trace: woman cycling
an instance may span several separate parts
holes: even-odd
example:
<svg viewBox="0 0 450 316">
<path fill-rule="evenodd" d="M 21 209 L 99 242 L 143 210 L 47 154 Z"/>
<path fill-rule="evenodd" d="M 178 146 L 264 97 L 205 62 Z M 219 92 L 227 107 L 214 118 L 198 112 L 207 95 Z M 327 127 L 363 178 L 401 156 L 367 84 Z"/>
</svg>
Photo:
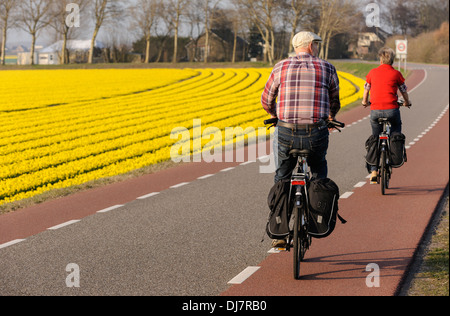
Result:
<svg viewBox="0 0 450 316">
<path fill-rule="evenodd" d="M 379 52 L 380 61 L 381 65 L 370 71 L 366 78 L 365 90 L 362 104 L 365 106 L 371 105 L 371 123 L 373 135 L 377 137 L 382 131 L 382 127 L 378 122 L 378 118 L 388 118 L 391 124 L 391 132 L 402 132 L 402 123 L 398 100 L 398 91 L 399 89 L 405 101 L 405 106 L 411 106 L 404 77 L 401 73 L 393 68 L 393 64 L 395 59 L 395 52 L 390 48 L 384 47 Z M 370 180 L 371 184 L 377 184 L 377 166 L 370 166 L 371 176 Z M 370 96 L 370 104 L 369 101 L 369 94 Z"/>
</svg>

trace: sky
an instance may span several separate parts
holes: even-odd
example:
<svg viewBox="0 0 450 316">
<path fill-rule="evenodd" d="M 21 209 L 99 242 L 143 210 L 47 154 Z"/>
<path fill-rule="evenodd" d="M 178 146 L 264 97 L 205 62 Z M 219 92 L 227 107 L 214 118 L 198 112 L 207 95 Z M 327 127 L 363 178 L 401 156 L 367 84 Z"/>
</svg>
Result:
<svg viewBox="0 0 450 316">
<path fill-rule="evenodd" d="M 31 36 L 26 32 L 20 29 L 16 28 L 17 29 L 10 29 L 8 32 L 7 47 L 11 48 L 15 46 L 22 45 L 28 48 L 31 46 Z M 50 28 L 47 30 L 43 30 L 39 35 L 37 39 L 37 45 L 41 45 L 45 47 L 53 44 L 55 40 Z M 91 39 L 93 30 L 87 26 L 80 36 L 77 36 L 77 39 Z M 102 28 L 97 39 L 98 40 L 103 42 L 108 41 L 107 30 L 104 26 Z M 226 6 L 230 5 L 230 0 L 220 0 L 222 6 Z M 82 14 L 81 19 L 92 19 L 88 16 L 84 17 Z M 129 41 L 130 36 L 129 35 L 125 36 Z M 135 36 L 131 36 L 133 42 Z M 136 0 L 131 0 L 128 2 L 135 1 Z"/>
</svg>

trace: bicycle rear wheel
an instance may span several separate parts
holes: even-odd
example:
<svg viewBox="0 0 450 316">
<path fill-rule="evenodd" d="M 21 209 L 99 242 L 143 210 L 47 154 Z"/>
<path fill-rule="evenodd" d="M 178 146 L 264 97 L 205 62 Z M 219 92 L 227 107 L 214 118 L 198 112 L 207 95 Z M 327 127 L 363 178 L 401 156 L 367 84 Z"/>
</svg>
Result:
<svg viewBox="0 0 450 316">
<path fill-rule="evenodd" d="M 294 277 L 296 280 L 300 279 L 300 271 L 301 261 L 303 261 L 304 255 L 306 251 L 305 244 L 306 246 L 306 242 L 304 239 L 306 235 L 304 229 L 304 225 L 302 224 L 304 213 L 303 207 L 295 207 L 294 212 L 295 216 L 294 227 L 293 246 L 294 250 L 293 256 L 294 262 L 293 261 L 294 273 Z"/>
<path fill-rule="evenodd" d="M 386 190 L 388 187 L 388 178 L 386 160 L 386 152 L 383 151 L 381 154 L 381 166 L 380 170 L 381 178 L 381 191 L 382 195 L 385 195 L 386 191 Z"/>
</svg>

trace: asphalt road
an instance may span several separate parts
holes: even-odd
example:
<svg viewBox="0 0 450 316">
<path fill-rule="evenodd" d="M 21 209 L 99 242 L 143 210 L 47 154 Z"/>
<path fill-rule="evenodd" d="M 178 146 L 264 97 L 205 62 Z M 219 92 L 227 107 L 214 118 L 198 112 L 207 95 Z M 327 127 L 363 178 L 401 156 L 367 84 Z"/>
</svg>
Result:
<svg viewBox="0 0 450 316">
<path fill-rule="evenodd" d="M 138 295 L 161 296 L 277 295 L 284 292 L 266 292 L 260 289 L 268 284 L 262 267 L 283 266 L 278 272 L 277 288 L 283 291 L 284 282 L 292 282 L 291 254 L 269 254 L 270 241 L 267 237 L 261 242 L 268 213 L 266 197 L 273 182 L 273 174 L 260 172 L 264 162 L 258 161 L 249 163 L 203 164 L 185 165 L 153 175 L 43 204 L 17 213 L 0 216 L 0 295 Z M 332 133 L 328 157 L 330 177 L 338 183 L 342 193 L 351 196 L 343 201 L 343 215 L 360 213 L 375 197 L 373 186 L 359 191 L 354 186 L 362 187 L 367 180 L 363 161 L 365 141 L 370 134 L 369 110 L 357 109 L 337 117 L 350 125 L 340 133 Z M 413 65 L 416 70 L 411 98 L 415 108 L 402 110 L 405 133 L 411 143 L 417 136 L 419 143 L 430 144 L 430 152 L 414 151 L 415 144 L 411 144 L 410 166 L 419 166 L 426 178 L 426 167 L 418 163 L 423 155 L 431 155 L 440 138 L 421 134 L 431 126 L 448 132 L 449 77 L 448 67 L 440 67 Z M 330 278 L 328 283 L 310 277 L 310 288 L 326 295 L 340 295 L 338 283 L 351 289 L 353 276 L 342 275 L 338 280 Z M 445 172 L 444 180 L 436 184 L 435 193 L 443 192 L 448 182 L 448 155 L 435 160 L 435 166 Z M 256 267 L 257 272 L 241 284 L 231 285 L 227 283 L 249 267 Z M 335 263 L 320 262 L 321 253 L 312 252 L 308 264 L 326 271 Z M 343 255 L 343 251 L 323 240 L 314 245 L 319 251 Z M 399 276 L 393 281 L 398 285 L 415 249 L 408 249 Z M 393 199 L 406 203 L 401 190 L 403 183 L 394 183 L 399 189 Z M 402 171 L 407 178 L 408 170 L 406 166 L 393 175 L 400 181 Z M 364 219 L 354 215 L 353 225 L 364 225 Z M 391 285 L 386 291 L 375 295 L 394 295 Z M 430 215 L 420 219 L 424 227 L 429 223 Z M 291 295 L 307 295 L 295 287 Z M 448 134 L 441 139 L 448 151 Z M 384 226 L 398 226 L 386 218 Z M 427 205 L 431 214 L 436 205 Z M 338 228 L 338 234 L 345 234 L 344 228 Z M 390 230 L 382 234 L 389 239 Z M 420 240 L 420 231 L 413 236 Z M 62 227 L 56 226 L 63 223 L 68 224 Z M 440 122 L 433 123 L 440 116 Z"/>
</svg>

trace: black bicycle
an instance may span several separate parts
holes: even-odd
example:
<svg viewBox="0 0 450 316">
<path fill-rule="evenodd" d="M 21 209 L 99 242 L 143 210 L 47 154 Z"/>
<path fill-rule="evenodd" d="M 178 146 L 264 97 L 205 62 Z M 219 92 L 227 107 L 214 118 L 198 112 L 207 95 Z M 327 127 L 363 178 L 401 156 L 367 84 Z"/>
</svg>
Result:
<svg viewBox="0 0 450 316">
<path fill-rule="evenodd" d="M 391 131 L 391 124 L 388 118 L 378 118 L 378 124 L 383 125 L 382 130 L 379 136 L 378 149 L 379 154 L 380 152 L 380 157 L 378 179 L 378 183 L 381 184 L 381 191 L 382 195 L 386 195 L 386 190 L 389 189 L 389 183 L 392 176 L 392 167 L 390 163 L 391 159 L 390 141 Z M 400 107 L 405 106 L 403 100 L 397 102 Z M 369 102 L 365 107 L 370 106 L 371 103 Z M 411 103 L 406 107 L 411 108 Z"/>
<path fill-rule="evenodd" d="M 293 247 L 293 265 L 294 277 L 296 280 L 300 279 L 300 265 L 304 258 L 306 251 L 311 247 L 312 239 L 309 233 L 309 211 L 308 184 L 311 178 L 309 167 L 307 161 L 310 154 L 310 150 L 292 149 L 288 155 L 297 159 L 297 164 L 293 171 L 291 178 L 291 183 L 289 195 L 290 204 L 292 208 L 289 213 L 290 215 L 291 230 L 285 251 L 290 251 Z M 328 128 L 338 129 L 346 127 L 344 123 L 333 120 L 327 122 Z M 264 125 L 272 125 L 268 128 L 277 126 L 278 119 L 274 118 L 269 120 L 264 121 Z"/>
<path fill-rule="evenodd" d="M 379 137 L 379 149 L 380 157 L 379 182 L 381 185 L 381 191 L 382 195 L 386 195 L 386 191 L 389 187 L 389 182 L 391 178 L 392 172 L 392 168 L 390 164 L 390 136 L 391 124 L 387 118 L 379 118 L 378 121 L 380 125 L 383 125 L 383 129 Z"/>
</svg>

